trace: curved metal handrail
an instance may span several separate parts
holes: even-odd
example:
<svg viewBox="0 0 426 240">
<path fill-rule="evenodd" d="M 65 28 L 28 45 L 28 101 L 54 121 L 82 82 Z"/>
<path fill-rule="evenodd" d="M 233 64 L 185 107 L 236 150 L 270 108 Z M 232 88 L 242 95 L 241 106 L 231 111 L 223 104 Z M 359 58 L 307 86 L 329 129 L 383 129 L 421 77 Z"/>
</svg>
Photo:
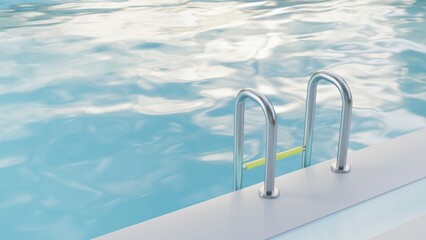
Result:
<svg viewBox="0 0 426 240">
<path fill-rule="evenodd" d="M 266 138 L 266 151 L 265 156 L 266 160 L 265 175 L 264 187 L 261 188 L 259 194 L 261 197 L 270 199 L 278 197 L 279 193 L 278 189 L 275 186 L 275 169 L 276 155 L 277 133 L 277 120 L 275 111 L 272 104 L 270 102 L 263 94 L 253 89 L 246 88 L 240 91 L 237 96 L 235 106 L 234 138 L 234 191 L 238 190 L 242 188 L 243 158 L 244 128 L 244 118 L 245 100 L 248 98 L 253 100 L 259 104 L 263 111 L 267 122 L 266 127 L 267 134 Z"/>
<path fill-rule="evenodd" d="M 319 71 L 312 75 L 309 81 L 307 94 L 305 126 L 304 135 L 304 140 L 303 144 L 304 150 L 302 154 L 302 168 L 310 166 L 311 162 L 311 156 L 315 110 L 317 86 L 319 81 L 322 80 L 328 81 L 338 88 L 342 99 L 342 109 L 338 147 L 337 158 L 336 162 L 332 164 L 332 170 L 341 173 L 345 173 L 350 171 L 350 166 L 347 162 L 347 156 L 352 110 L 352 95 L 349 87 L 343 78 L 335 74 L 324 71 Z"/>
</svg>

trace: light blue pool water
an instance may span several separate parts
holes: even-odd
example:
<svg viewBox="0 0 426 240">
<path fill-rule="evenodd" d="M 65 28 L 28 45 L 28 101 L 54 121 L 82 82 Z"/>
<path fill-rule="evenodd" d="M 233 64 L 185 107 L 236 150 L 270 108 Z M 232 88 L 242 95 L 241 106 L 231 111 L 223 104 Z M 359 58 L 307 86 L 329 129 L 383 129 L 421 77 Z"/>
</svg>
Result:
<svg viewBox="0 0 426 240">
<path fill-rule="evenodd" d="M 426 2 L 422 1 L 250 1 L 191 1 L 169 0 L 124 1 L 9 0 L 0 3 L 0 239 L 85 239 L 103 234 L 230 192 L 232 184 L 233 116 L 234 97 L 241 88 L 252 87 L 266 94 L 275 106 L 279 117 L 278 152 L 299 145 L 302 141 L 306 84 L 311 74 L 321 68 L 333 71 L 346 79 L 352 90 L 354 105 L 350 149 L 355 150 L 425 127 L 426 105 Z M 319 162 L 335 157 L 340 101 L 336 88 L 320 86 L 313 160 Z M 246 160 L 264 155 L 264 120 L 260 109 L 249 103 L 246 118 Z M 300 155 L 278 163 L 278 175 L 297 170 L 300 165 Z M 262 181 L 263 168 L 245 172 L 245 186 Z"/>
</svg>

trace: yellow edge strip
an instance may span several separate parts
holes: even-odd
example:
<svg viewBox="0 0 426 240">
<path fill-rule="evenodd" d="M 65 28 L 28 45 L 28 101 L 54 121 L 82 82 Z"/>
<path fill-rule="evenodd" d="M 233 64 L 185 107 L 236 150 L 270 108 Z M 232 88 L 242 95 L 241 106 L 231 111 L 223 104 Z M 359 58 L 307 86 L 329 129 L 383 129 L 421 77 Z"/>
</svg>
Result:
<svg viewBox="0 0 426 240">
<path fill-rule="evenodd" d="M 304 147 L 300 146 L 278 153 L 277 152 L 276 159 L 277 160 L 281 160 L 288 157 L 293 156 L 302 152 Z M 262 158 L 248 162 L 243 165 L 243 169 L 246 170 L 247 170 L 264 165 L 265 163 L 265 158 Z"/>
</svg>

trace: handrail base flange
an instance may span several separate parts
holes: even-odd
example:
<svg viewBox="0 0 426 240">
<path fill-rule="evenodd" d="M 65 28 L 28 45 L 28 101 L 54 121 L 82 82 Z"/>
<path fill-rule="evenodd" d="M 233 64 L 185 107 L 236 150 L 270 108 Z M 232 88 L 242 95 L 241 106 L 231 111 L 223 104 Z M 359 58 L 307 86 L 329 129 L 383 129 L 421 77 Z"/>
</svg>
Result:
<svg viewBox="0 0 426 240">
<path fill-rule="evenodd" d="M 338 173 L 346 173 L 350 172 L 351 168 L 349 164 L 348 165 L 347 163 L 343 169 L 339 169 L 337 166 L 337 162 L 333 162 L 335 163 L 332 163 L 331 168 L 332 171 Z"/>
<path fill-rule="evenodd" d="M 276 188 L 274 188 L 273 192 L 269 193 L 266 192 L 264 187 L 261 187 L 259 191 L 259 196 L 265 199 L 274 199 L 278 197 L 280 193 L 278 189 Z"/>
</svg>

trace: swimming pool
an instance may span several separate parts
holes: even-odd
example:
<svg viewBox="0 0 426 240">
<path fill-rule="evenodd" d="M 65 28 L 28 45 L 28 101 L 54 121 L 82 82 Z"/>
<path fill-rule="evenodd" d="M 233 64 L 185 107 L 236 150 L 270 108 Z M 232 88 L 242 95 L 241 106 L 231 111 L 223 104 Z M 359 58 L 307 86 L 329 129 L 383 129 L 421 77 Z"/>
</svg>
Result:
<svg viewBox="0 0 426 240">
<path fill-rule="evenodd" d="M 232 191 L 233 106 L 235 94 L 243 87 L 253 87 L 265 93 L 276 107 L 279 119 L 278 151 L 301 145 L 302 141 L 306 84 L 309 77 L 315 70 L 326 69 L 337 73 L 348 81 L 354 97 L 354 103 L 350 149 L 356 150 L 426 126 L 425 89 L 425 34 L 422 27 L 425 23 L 425 3 L 418 1 L 391 2 L 369 1 L 358 3 L 340 1 L 290 2 L 256 1 L 144 1 L 140 3 L 130 1 L 18 1 L 0 2 L 0 140 L 0 224 L 3 230 L 0 237 L 10 239 L 82 239 L 100 235 Z M 318 97 L 321 103 L 317 113 L 314 153 L 317 163 L 335 156 L 340 102 L 334 88 L 321 88 Z M 263 117 L 258 108 L 250 108 L 246 118 L 246 159 L 263 156 Z M 300 164 L 300 156 L 278 163 L 278 174 L 296 170 Z M 247 186 L 263 180 L 262 168 L 245 175 Z"/>
</svg>

